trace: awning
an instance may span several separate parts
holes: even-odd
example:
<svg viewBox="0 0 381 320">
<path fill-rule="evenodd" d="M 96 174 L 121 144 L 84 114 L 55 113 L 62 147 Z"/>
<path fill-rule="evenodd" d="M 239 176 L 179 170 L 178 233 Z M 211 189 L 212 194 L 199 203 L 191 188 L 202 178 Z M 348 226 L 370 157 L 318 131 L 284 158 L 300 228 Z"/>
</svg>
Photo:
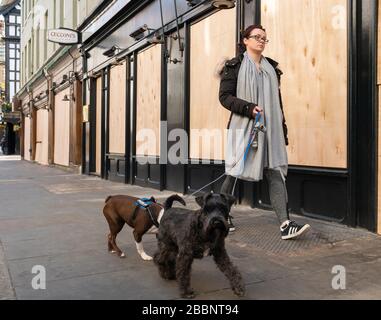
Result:
<svg viewBox="0 0 381 320">
<path fill-rule="evenodd" d="M 21 120 L 21 113 L 19 112 L 6 112 L 8 113 L 4 113 L 2 118 L 2 122 L 5 122 L 15 124 L 19 124 Z"/>
</svg>

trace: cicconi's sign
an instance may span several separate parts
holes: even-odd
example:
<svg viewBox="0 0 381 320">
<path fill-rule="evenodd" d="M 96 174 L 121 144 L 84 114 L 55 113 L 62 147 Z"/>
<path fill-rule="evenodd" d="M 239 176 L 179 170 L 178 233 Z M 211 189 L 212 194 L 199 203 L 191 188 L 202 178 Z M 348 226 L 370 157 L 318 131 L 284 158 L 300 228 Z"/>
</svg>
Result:
<svg viewBox="0 0 381 320">
<path fill-rule="evenodd" d="M 79 33 L 77 31 L 70 29 L 62 28 L 58 29 L 49 30 L 48 33 L 48 40 L 52 42 L 56 42 L 57 43 L 66 45 L 75 44 L 79 43 L 80 41 Z"/>
</svg>

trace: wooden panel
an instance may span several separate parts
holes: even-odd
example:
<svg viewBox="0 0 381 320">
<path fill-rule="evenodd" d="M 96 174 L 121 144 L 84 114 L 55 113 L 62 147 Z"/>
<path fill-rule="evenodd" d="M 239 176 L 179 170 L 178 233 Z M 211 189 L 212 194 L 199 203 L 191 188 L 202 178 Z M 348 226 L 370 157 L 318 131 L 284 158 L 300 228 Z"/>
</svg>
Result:
<svg viewBox="0 0 381 320">
<path fill-rule="evenodd" d="M 38 163 L 46 165 L 48 164 L 48 142 L 49 144 L 48 137 L 49 132 L 48 121 L 48 115 L 49 117 L 48 111 L 44 109 L 41 109 L 37 111 L 37 112 L 36 145 L 36 159 L 35 159 Z"/>
<path fill-rule="evenodd" d="M 379 1 L 378 14 L 378 80 L 378 84 L 381 84 L 381 1 Z"/>
<path fill-rule="evenodd" d="M 136 151 L 137 155 L 144 156 L 160 156 L 160 146 L 161 92 L 161 45 L 154 45 L 143 51 L 138 54 L 137 67 L 137 111 L 136 128 L 137 132 Z M 140 136 L 142 141 L 138 141 Z"/>
<path fill-rule="evenodd" d="M 190 142 L 190 157 L 193 159 L 225 160 L 226 128 L 230 115 L 229 111 L 222 107 L 219 101 L 219 89 L 220 79 L 218 75 L 218 70 L 223 66 L 223 62 L 235 56 L 236 33 L 236 9 L 222 10 L 191 26 L 191 61 L 190 90 L 190 127 L 191 131 Z M 196 133 L 199 130 L 203 130 L 199 137 Z M 204 138 L 201 143 L 201 137 Z"/>
<path fill-rule="evenodd" d="M 125 154 L 125 123 L 126 89 L 126 62 L 122 63 L 124 64 L 113 67 L 110 72 L 110 94 L 109 125 L 109 152 L 112 153 Z"/>
<path fill-rule="evenodd" d="M 377 221 L 378 221 L 377 231 L 381 236 L 381 135 L 380 137 L 381 129 L 381 86 L 378 86 L 378 99 L 379 97 L 378 104 L 379 113 L 378 126 L 378 130 L 379 134 L 378 139 L 378 217 Z M 381 24 L 381 20 L 379 20 L 380 25 Z"/>
<path fill-rule="evenodd" d="M 100 175 L 101 173 L 101 142 L 102 144 L 101 137 L 101 129 L 102 125 L 101 123 L 102 119 L 101 114 L 102 116 L 102 77 L 100 77 L 96 79 L 96 173 Z"/>
<path fill-rule="evenodd" d="M 290 144 L 288 151 L 290 164 L 310 166 L 341 168 L 347 168 L 347 37 L 347 0 L 262 0 L 262 23 L 270 40 L 265 55 L 271 57 L 280 62 L 280 67 L 284 73 L 282 83 L 282 92 L 286 118 L 289 129 L 289 138 Z M 328 47 L 330 54 L 326 54 Z"/>
<path fill-rule="evenodd" d="M 29 153 L 30 145 L 30 138 L 31 120 L 29 117 L 25 117 L 24 124 L 25 122 L 24 135 L 24 159 L 26 160 L 30 160 L 30 151 Z"/>
<path fill-rule="evenodd" d="M 72 104 L 71 120 L 70 147 L 70 162 L 79 167 L 82 163 L 82 128 L 83 120 L 82 87 L 82 82 L 78 80 L 73 83 L 73 92 L 75 100 Z"/>
<path fill-rule="evenodd" d="M 54 146 L 54 163 L 65 166 L 69 166 L 69 154 L 70 132 L 70 102 L 62 101 L 64 95 L 70 95 L 70 88 L 62 91 L 55 96 L 55 106 L 54 123 L 55 127 Z"/>
<path fill-rule="evenodd" d="M 380 137 L 381 129 L 381 1 L 379 1 L 378 16 L 378 81 L 377 81 L 380 86 L 378 87 L 379 91 L 378 93 L 379 101 L 378 106 L 379 112 L 378 133 L 379 131 L 378 141 L 379 145 L 378 146 L 378 217 L 377 222 L 378 220 L 378 225 L 377 230 L 378 234 L 381 234 L 381 135 Z"/>
</svg>

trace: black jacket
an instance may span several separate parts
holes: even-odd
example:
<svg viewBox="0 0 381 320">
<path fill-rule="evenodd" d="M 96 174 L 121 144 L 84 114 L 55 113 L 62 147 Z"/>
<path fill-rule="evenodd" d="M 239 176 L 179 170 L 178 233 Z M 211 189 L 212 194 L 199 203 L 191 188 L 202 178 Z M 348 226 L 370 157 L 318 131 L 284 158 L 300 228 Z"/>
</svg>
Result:
<svg viewBox="0 0 381 320">
<path fill-rule="evenodd" d="M 240 99 L 236 97 L 237 85 L 237 81 L 240 68 L 243 57 L 243 53 L 241 55 L 230 60 L 226 62 L 224 67 L 221 73 L 221 79 L 219 93 L 219 99 L 221 104 L 227 109 L 232 112 L 230 118 L 231 119 L 233 113 L 252 118 L 253 111 L 257 104 Z M 288 145 L 288 138 L 287 134 L 288 132 L 283 110 L 283 105 L 282 101 L 281 92 L 279 88 L 280 105 L 283 117 L 283 128 L 286 145 Z M 283 73 L 278 67 L 279 63 L 267 57 L 266 58 L 269 62 L 274 68 L 276 72 L 278 79 L 280 88 L 280 79 Z M 230 120 L 229 121 L 228 128 L 230 124 Z"/>
</svg>

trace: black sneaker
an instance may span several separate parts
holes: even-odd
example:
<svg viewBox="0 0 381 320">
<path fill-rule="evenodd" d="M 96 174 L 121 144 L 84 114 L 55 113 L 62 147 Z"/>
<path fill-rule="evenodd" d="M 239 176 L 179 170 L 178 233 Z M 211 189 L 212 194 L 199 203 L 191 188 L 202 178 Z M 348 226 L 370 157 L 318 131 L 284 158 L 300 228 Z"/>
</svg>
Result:
<svg viewBox="0 0 381 320">
<path fill-rule="evenodd" d="M 287 221 L 280 227 L 281 231 L 282 239 L 285 240 L 293 239 L 301 235 L 305 232 L 310 229 L 310 225 L 307 224 L 303 225 L 299 225 L 294 221 Z"/>
<path fill-rule="evenodd" d="M 229 232 L 233 232 L 235 231 L 235 227 L 233 223 L 232 224 L 232 219 L 235 219 L 231 216 L 229 216 L 228 220 Z"/>
</svg>

